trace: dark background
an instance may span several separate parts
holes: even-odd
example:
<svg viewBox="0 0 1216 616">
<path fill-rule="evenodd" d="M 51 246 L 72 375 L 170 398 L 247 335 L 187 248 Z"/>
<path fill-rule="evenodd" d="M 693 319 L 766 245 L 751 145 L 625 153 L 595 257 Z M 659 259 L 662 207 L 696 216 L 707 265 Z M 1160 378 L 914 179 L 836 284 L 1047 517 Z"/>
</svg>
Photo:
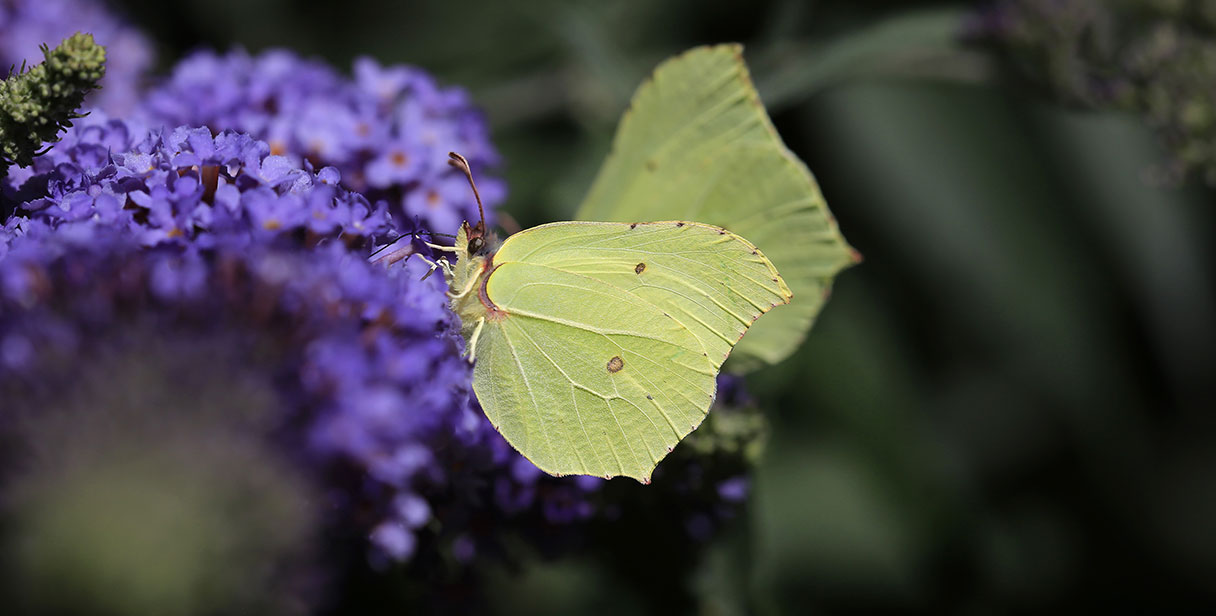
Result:
<svg viewBox="0 0 1216 616">
<path fill-rule="evenodd" d="M 1150 131 L 1132 114 L 1067 110 L 1017 77 L 986 47 L 960 45 L 955 34 L 973 4 L 896 2 L 547 1 L 509 4 L 487 0 L 403 2 L 251 0 L 125 1 L 118 5 L 158 43 L 163 70 L 190 49 L 285 46 L 346 68 L 357 54 L 417 65 L 471 91 L 490 119 L 511 195 L 504 208 L 524 226 L 571 217 L 607 149 L 613 128 L 633 89 L 659 60 L 698 44 L 739 40 L 781 135 L 814 171 L 845 236 L 867 259 L 842 275 L 808 342 L 795 357 L 750 379 L 773 424 L 769 451 L 757 473 L 750 513 L 688 579 L 672 571 L 672 586 L 692 584 L 704 613 L 863 613 L 1197 610 L 1216 599 L 1216 448 L 1212 443 L 1216 344 L 1212 193 L 1200 184 L 1161 185 L 1151 179 L 1164 156 Z M 562 613 L 632 609 L 647 601 L 629 585 L 598 570 L 594 558 L 567 558 L 499 576 L 491 594 L 503 611 Z M 646 537 L 619 548 L 647 560 Z"/>
</svg>

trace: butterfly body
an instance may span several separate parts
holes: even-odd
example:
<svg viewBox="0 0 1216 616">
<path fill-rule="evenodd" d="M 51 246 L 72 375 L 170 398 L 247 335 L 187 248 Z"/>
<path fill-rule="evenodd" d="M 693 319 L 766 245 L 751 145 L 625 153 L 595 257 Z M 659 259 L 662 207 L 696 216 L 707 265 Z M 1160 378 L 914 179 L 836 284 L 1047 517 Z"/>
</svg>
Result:
<svg viewBox="0 0 1216 616">
<path fill-rule="evenodd" d="M 482 299 L 483 285 L 493 264 L 493 253 L 497 248 L 497 240 L 492 236 L 485 236 L 480 246 L 469 247 L 470 226 L 466 222 L 459 230 L 456 241 L 457 260 L 444 270 L 449 285 L 451 300 L 451 309 L 462 321 L 462 333 L 469 341 L 474 326 L 481 320 L 489 317 L 493 306 L 488 304 Z"/>
</svg>

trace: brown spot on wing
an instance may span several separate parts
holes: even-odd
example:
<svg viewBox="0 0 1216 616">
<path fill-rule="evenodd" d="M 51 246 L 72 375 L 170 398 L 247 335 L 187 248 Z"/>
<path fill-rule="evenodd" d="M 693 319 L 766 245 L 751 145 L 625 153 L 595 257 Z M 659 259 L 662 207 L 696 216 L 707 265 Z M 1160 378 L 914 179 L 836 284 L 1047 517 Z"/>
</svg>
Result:
<svg viewBox="0 0 1216 616">
<path fill-rule="evenodd" d="M 639 262 L 635 267 L 635 273 L 639 275 L 645 271 L 646 267 L 645 262 Z"/>
<path fill-rule="evenodd" d="M 613 373 L 619 372 L 624 367 L 624 363 L 622 358 L 618 356 L 613 356 L 607 363 L 607 368 L 608 372 Z"/>
</svg>

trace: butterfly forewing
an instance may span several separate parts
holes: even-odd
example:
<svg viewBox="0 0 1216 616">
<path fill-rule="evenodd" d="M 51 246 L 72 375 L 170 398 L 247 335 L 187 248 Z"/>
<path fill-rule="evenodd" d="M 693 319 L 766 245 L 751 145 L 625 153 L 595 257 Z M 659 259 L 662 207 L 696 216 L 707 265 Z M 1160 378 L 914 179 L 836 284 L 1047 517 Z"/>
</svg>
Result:
<svg viewBox="0 0 1216 616">
<path fill-rule="evenodd" d="M 630 108 L 621 121 L 612 150 L 578 213 L 579 219 L 623 221 L 666 219 L 693 220 L 720 226 L 747 238 L 762 248 L 783 275 L 796 299 L 792 304 L 761 320 L 735 351 L 732 365 L 741 370 L 757 366 L 758 362 L 775 363 L 795 350 L 822 306 L 826 291 L 836 273 L 853 262 L 853 253 L 839 233 L 811 173 L 782 143 L 756 94 L 737 45 L 696 48 L 662 64 L 635 95 Z"/>
<path fill-rule="evenodd" d="M 733 354 L 732 364 L 746 368 L 746 362 L 776 363 L 795 349 L 827 299 L 827 292 L 835 275 L 853 261 L 852 251 L 845 245 L 817 190 L 809 190 L 809 171 L 780 144 L 750 144 L 730 149 L 718 158 L 713 170 L 703 176 L 700 187 L 688 186 L 689 190 L 701 190 L 691 219 L 726 226 L 732 231 L 755 242 L 778 268 L 796 298 L 789 306 L 780 306 L 755 324 Z M 752 204 L 752 208 L 741 210 L 741 204 Z"/>
</svg>

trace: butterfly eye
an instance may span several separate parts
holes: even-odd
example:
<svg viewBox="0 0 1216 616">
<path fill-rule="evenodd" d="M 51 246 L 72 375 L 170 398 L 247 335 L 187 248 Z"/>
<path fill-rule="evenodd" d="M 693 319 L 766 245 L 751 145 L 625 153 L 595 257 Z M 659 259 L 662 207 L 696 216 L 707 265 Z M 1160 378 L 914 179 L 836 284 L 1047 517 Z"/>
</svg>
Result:
<svg viewBox="0 0 1216 616">
<path fill-rule="evenodd" d="M 468 241 L 468 252 L 471 254 L 478 254 L 481 252 L 485 245 L 484 239 L 480 237 L 475 237 Z"/>
</svg>

